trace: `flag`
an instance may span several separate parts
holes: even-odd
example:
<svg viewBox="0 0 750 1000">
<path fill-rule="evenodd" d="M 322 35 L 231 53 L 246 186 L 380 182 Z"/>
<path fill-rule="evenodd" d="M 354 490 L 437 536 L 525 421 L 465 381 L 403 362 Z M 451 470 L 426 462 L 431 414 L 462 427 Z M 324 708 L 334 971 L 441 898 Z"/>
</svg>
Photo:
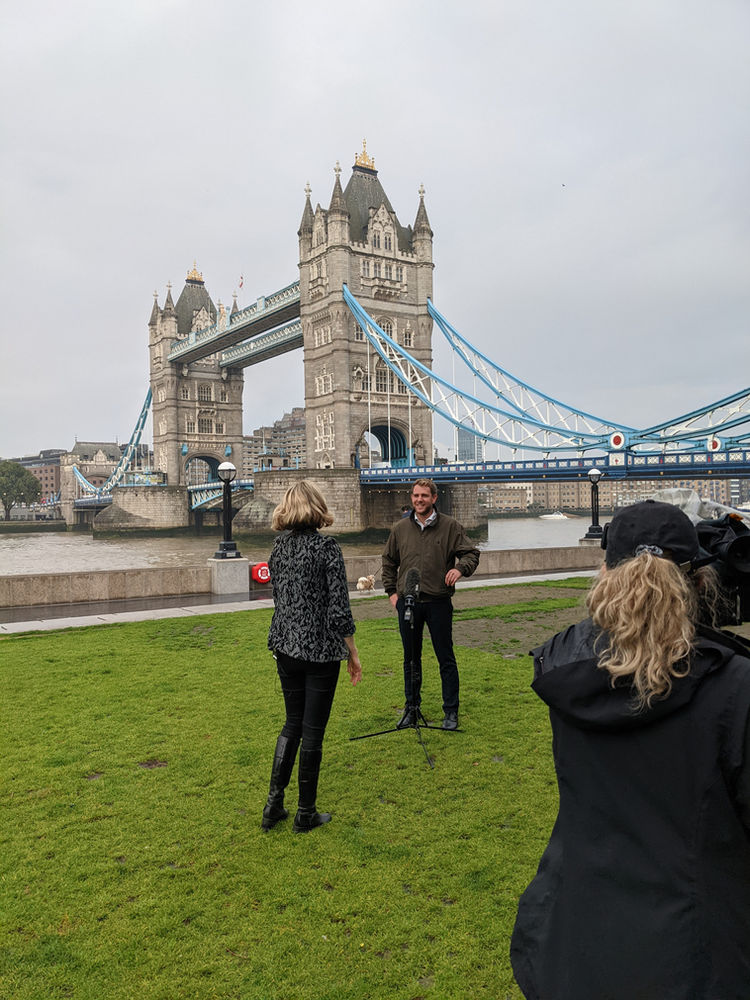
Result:
<svg viewBox="0 0 750 1000">
<path fill-rule="evenodd" d="M 241 275 L 239 281 L 239 288 L 242 289 L 243 287 L 244 281 L 244 277 L 245 276 Z"/>
</svg>

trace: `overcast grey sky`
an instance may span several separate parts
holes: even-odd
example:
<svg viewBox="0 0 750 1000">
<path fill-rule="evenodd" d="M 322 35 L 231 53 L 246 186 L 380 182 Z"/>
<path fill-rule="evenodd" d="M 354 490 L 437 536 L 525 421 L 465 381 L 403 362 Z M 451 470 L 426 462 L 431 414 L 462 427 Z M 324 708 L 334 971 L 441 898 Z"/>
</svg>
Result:
<svg viewBox="0 0 750 1000">
<path fill-rule="evenodd" d="M 2 366 L 0 370 L 0 456 L 11 457 L 85 440 L 128 440 L 148 386 L 147 325 L 156 289 L 162 305 L 169 280 L 176 298 L 195 259 L 213 299 L 228 303 L 243 273 L 242 305 L 297 279 L 297 231 L 309 180 L 314 201 L 328 207 L 338 159 L 345 184 L 363 136 L 401 223 L 413 223 L 422 181 L 434 238 L 434 303 L 457 329 L 503 367 L 555 397 L 612 420 L 639 427 L 677 415 L 747 386 L 750 241 L 747 192 L 750 137 L 750 5 L 744 0 L 485 0 L 380 0 L 378 4 L 174 0 L 4 2 L 0 60 L 2 87 Z M 303 403 L 301 351 L 245 372 L 245 432 Z"/>
</svg>

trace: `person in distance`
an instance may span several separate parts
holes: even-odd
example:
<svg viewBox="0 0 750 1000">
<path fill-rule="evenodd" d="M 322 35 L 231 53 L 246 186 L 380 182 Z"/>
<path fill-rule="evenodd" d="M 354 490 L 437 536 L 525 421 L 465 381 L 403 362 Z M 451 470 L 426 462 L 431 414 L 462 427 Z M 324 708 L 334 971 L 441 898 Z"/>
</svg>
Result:
<svg viewBox="0 0 750 1000">
<path fill-rule="evenodd" d="M 355 626 L 351 612 L 345 566 L 337 540 L 318 531 L 334 522 L 323 497 L 314 485 L 303 479 L 290 487 L 272 515 L 272 529 L 282 532 L 275 540 L 269 560 L 274 608 L 267 644 L 274 654 L 285 703 L 286 719 L 276 742 L 267 803 L 263 810 L 262 827 L 266 832 L 289 815 L 283 803 L 299 747 L 298 783 L 300 800 L 292 828 L 298 833 L 307 832 L 330 821 L 331 814 L 317 812 L 316 800 L 324 734 L 332 706 L 342 659 L 346 658 L 348 672 L 354 686 L 361 680 L 362 670 L 354 638 Z"/>
<path fill-rule="evenodd" d="M 404 649 L 404 683 L 406 703 L 398 727 L 416 726 L 420 709 L 422 675 L 421 656 L 424 625 L 427 624 L 440 671 L 444 713 L 443 728 L 455 730 L 458 726 L 459 696 L 459 676 L 452 641 L 452 597 L 457 579 L 470 576 L 478 567 L 479 551 L 468 538 L 462 526 L 453 518 L 438 512 L 436 507 L 437 489 L 432 479 L 418 479 L 411 488 L 412 511 L 393 525 L 382 556 L 382 582 L 391 604 L 398 612 L 400 632 Z M 408 578 L 419 582 L 419 590 L 415 602 L 413 623 L 405 621 L 405 583 Z"/>
<path fill-rule="evenodd" d="M 534 651 L 534 691 L 549 707 L 559 791 L 559 813 L 535 877 L 521 897 L 511 943 L 511 960 L 516 979 L 527 1000 L 741 1000 L 750 997 L 750 661 L 738 639 L 699 624 L 699 607 L 715 606 L 718 593 L 715 571 L 703 565 L 695 527 L 678 507 L 650 500 L 619 510 L 604 531 L 605 565 L 587 596 L 590 618 L 565 630 Z"/>
</svg>

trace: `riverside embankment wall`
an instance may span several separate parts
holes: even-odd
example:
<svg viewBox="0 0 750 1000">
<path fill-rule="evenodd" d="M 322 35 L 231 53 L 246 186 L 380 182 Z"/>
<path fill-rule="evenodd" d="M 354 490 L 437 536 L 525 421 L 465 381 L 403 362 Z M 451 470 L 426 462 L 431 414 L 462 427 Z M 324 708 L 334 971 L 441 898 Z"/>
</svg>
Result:
<svg viewBox="0 0 750 1000">
<path fill-rule="evenodd" d="M 208 563 L 203 566 L 69 572 L 64 573 L 0 576 L 0 607 L 9 608 L 56 604 L 69 604 L 211 593 L 211 571 Z M 598 547 L 575 546 L 555 548 L 483 551 L 475 579 L 566 571 L 597 569 L 602 564 L 603 552 Z M 345 558 L 347 577 L 352 584 L 363 576 L 374 574 L 379 584 L 381 563 L 379 555 L 364 555 Z"/>
</svg>

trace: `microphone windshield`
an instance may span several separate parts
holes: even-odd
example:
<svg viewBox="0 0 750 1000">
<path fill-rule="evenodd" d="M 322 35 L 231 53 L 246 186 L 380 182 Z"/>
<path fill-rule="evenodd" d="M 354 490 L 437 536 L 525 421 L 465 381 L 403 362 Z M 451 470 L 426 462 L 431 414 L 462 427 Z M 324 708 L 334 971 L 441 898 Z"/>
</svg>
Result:
<svg viewBox="0 0 750 1000">
<path fill-rule="evenodd" d="M 419 589 L 420 577 L 419 570 L 412 568 L 407 571 L 404 586 L 404 595 L 414 597 L 418 594 Z"/>
</svg>

